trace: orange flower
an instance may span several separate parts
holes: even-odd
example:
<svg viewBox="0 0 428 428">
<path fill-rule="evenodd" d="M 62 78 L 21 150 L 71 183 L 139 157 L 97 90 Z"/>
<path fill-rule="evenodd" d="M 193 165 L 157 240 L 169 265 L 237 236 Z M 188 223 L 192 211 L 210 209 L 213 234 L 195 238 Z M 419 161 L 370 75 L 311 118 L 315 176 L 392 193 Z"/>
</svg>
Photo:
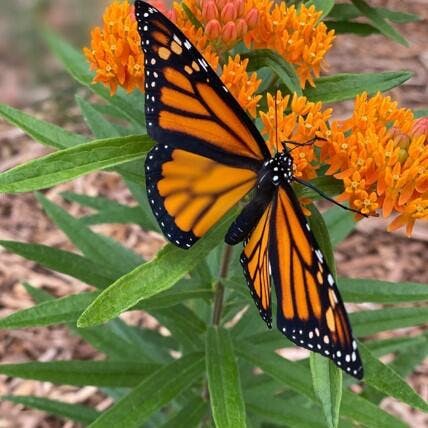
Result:
<svg viewBox="0 0 428 428">
<path fill-rule="evenodd" d="M 289 7 L 283 2 L 276 3 L 272 0 L 253 0 L 252 3 L 258 11 L 259 16 L 258 25 L 248 32 L 244 38 L 247 47 L 258 48 L 266 48 L 277 52 L 289 62 L 295 65 L 297 73 L 300 79 L 301 86 L 305 88 L 306 82 L 314 87 L 314 77 L 318 77 L 324 62 L 324 57 L 331 47 L 334 39 L 334 31 L 329 31 L 324 23 L 319 21 L 322 12 L 317 12 L 314 6 L 306 7 L 303 3 L 297 11 L 294 5 Z"/>
<path fill-rule="evenodd" d="M 327 138 L 329 134 L 327 123 L 332 113 L 331 109 L 323 110 L 320 102 L 316 103 L 310 102 L 304 97 L 300 97 L 295 95 L 291 98 L 289 95 L 283 96 L 279 90 L 276 94 L 276 100 L 271 94 L 267 94 L 268 112 L 259 112 L 263 125 L 262 133 L 267 136 L 267 143 L 270 148 L 272 153 L 283 150 L 282 143 L 289 142 L 287 145 L 291 151 L 294 162 L 294 176 L 309 179 L 316 177 L 316 169 L 319 165 L 315 153 L 313 144 L 304 146 L 296 146 L 290 142 L 302 143 L 306 143 L 315 137 Z"/>
<path fill-rule="evenodd" d="M 333 121 L 331 127 L 331 135 L 327 143 L 321 143 L 321 158 L 329 167 L 326 174 L 334 174 L 336 178 L 343 180 L 344 191 L 338 200 L 349 201 L 350 205 L 365 214 L 375 214 L 380 207 L 385 218 L 394 213 L 400 214 L 389 226 L 390 231 L 407 224 L 407 232 L 411 233 L 415 219 L 427 218 L 426 203 L 428 188 L 428 136 L 424 130 L 424 122 L 415 121 L 411 110 L 399 108 L 397 102 L 379 93 L 370 99 L 365 92 L 356 98 L 353 116 L 344 121 Z"/>
<path fill-rule="evenodd" d="M 133 8 L 126 2 L 115 2 L 106 8 L 103 18 L 103 27 L 95 27 L 91 33 L 91 48 L 84 48 L 83 50 L 86 57 L 90 63 L 91 69 L 96 71 L 93 83 L 102 83 L 109 87 L 112 95 L 116 92 L 118 84 L 123 87 L 129 92 L 136 88 L 144 90 L 144 58 L 140 46 L 140 40 L 137 29 L 137 24 L 134 17 Z"/>
<path fill-rule="evenodd" d="M 248 63 L 248 59 L 241 60 L 238 54 L 234 58 L 230 57 L 228 62 L 223 68 L 221 78 L 224 83 L 243 108 L 249 112 L 254 118 L 256 115 L 256 111 L 257 103 L 261 97 L 260 95 L 254 95 L 258 88 L 262 80 L 257 79 L 257 73 L 252 73 L 250 77 L 246 71 Z"/>
</svg>

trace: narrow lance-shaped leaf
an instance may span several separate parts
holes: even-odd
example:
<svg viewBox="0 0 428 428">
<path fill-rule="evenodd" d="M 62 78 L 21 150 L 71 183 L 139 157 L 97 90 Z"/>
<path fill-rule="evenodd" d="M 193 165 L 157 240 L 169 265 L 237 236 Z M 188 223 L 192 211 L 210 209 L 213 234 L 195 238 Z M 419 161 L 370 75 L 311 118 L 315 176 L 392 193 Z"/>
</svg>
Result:
<svg viewBox="0 0 428 428">
<path fill-rule="evenodd" d="M 328 359 L 318 354 L 311 352 L 310 357 L 310 366 L 314 391 L 320 401 L 328 427 L 333 428 L 337 427 L 339 420 L 339 412 L 342 393 L 342 371 L 337 367 Z M 336 271 L 333 250 L 329 235 L 328 230 L 323 218 L 315 206 L 310 206 L 311 214 L 309 219 L 311 227 L 319 246 L 324 255 L 332 273 L 336 278 Z"/>
<path fill-rule="evenodd" d="M 384 35 L 394 41 L 405 46 L 408 46 L 408 44 L 404 37 L 388 23 L 380 13 L 374 8 L 369 5 L 366 1 L 362 0 L 351 0 L 355 7 L 364 15 L 369 19 L 373 26 L 377 28 Z"/>
<path fill-rule="evenodd" d="M 425 324 L 428 318 L 428 307 L 414 307 L 412 308 L 387 308 L 376 310 L 362 311 L 350 314 L 351 323 L 357 336 L 362 336 L 369 335 L 383 331 L 414 326 L 418 325 Z"/>
<path fill-rule="evenodd" d="M 168 243 L 159 253 L 156 258 L 122 277 L 103 292 L 83 313 L 78 322 L 78 327 L 86 327 L 104 322 L 117 316 L 123 311 L 130 308 L 140 301 L 154 295 L 171 287 L 187 273 L 193 269 L 223 238 L 233 216 L 233 212 L 225 217 L 189 250 L 183 250 Z"/>
<path fill-rule="evenodd" d="M 228 331 L 220 327 L 212 327 L 207 331 L 206 344 L 206 361 L 209 391 L 211 408 L 216 427 L 221 428 L 234 428 L 245 427 L 245 407 L 241 388 L 239 370 L 237 364 L 232 342 L 229 335 Z"/>
<path fill-rule="evenodd" d="M 355 98 L 359 94 L 365 90 L 370 95 L 377 93 L 378 91 L 383 92 L 391 89 L 400 85 L 412 77 L 412 73 L 407 71 L 400 71 L 396 72 L 371 73 L 351 74 L 338 74 L 326 77 L 322 77 L 315 80 L 315 88 L 309 87 L 304 90 L 304 95 L 310 100 L 314 102 L 322 101 L 328 103 L 343 101 Z"/>
<path fill-rule="evenodd" d="M 310 373 L 307 368 L 282 358 L 276 354 L 264 352 L 259 348 L 255 348 L 243 342 L 238 342 L 235 348 L 238 355 L 255 366 L 259 368 L 266 374 L 287 387 L 310 399 L 315 402 L 317 402 L 311 383 Z M 369 427 L 384 428 L 404 428 L 406 425 L 368 401 L 347 390 L 343 390 L 340 414 Z"/>
<path fill-rule="evenodd" d="M 0 192 L 15 193 L 20 192 L 27 192 L 47 188 L 68 181 L 93 171 L 117 165 L 134 160 L 143 158 L 147 152 L 152 147 L 153 141 L 147 136 L 131 136 L 94 141 L 59 151 L 26 163 L 0 174 Z"/>
<path fill-rule="evenodd" d="M 423 301 L 428 301 L 428 285 L 416 283 L 394 283 L 385 281 L 353 278 L 339 278 L 339 286 L 346 301 L 354 302 L 358 303 L 363 302 L 390 303 L 410 302 Z"/>
<path fill-rule="evenodd" d="M 291 64 L 284 60 L 284 58 L 274 51 L 267 49 L 257 49 L 241 55 L 245 58 L 249 59 L 248 71 L 256 71 L 264 67 L 269 67 L 278 77 L 281 80 L 291 93 L 296 93 L 301 96 L 302 92 L 299 79 L 294 68 Z"/>
<path fill-rule="evenodd" d="M 3 104 L 0 104 L 0 116 L 8 122 L 23 130 L 28 135 L 41 144 L 58 149 L 62 149 L 85 143 L 87 141 L 86 137 L 68 131 L 58 126 L 41 120 L 31 116 L 26 113 Z"/>
<path fill-rule="evenodd" d="M 92 385 L 102 387 L 133 387 L 155 371 L 159 369 L 160 365 L 128 361 L 84 361 L 73 360 L 69 361 L 36 362 L 13 364 L 0 364 L 0 373 L 6 375 L 26 379 L 30 379 L 58 384 L 62 384 L 80 386 Z"/>
<path fill-rule="evenodd" d="M 10 241 L 0 241 L 0 245 L 9 251 L 19 255 L 27 260 L 31 260 L 45 267 L 80 280 L 85 283 L 92 285 L 98 288 L 103 288 L 112 283 L 118 276 L 113 273 L 109 273 L 105 266 L 94 262 L 86 257 L 80 255 L 44 245 Z"/>
<path fill-rule="evenodd" d="M 52 325 L 71 322 L 75 321 L 81 313 L 82 309 L 91 303 L 98 294 L 94 292 L 88 292 L 65 297 L 41 303 L 39 305 L 13 313 L 5 318 L 0 319 L 0 329 L 12 329 L 32 327 L 36 327 Z"/>
<path fill-rule="evenodd" d="M 364 345 L 360 343 L 359 345 L 365 364 L 365 382 L 369 385 L 384 393 L 388 396 L 390 396 L 402 401 L 412 407 L 417 408 L 428 413 L 428 405 L 394 370 L 381 362 L 371 354 L 370 350 Z"/>
<path fill-rule="evenodd" d="M 80 250 L 89 258 L 99 264 L 103 265 L 106 273 L 110 276 L 116 277 L 130 271 L 143 262 L 143 259 L 130 250 L 108 237 L 95 233 L 87 227 L 80 221 L 69 214 L 63 209 L 49 200 L 41 194 L 37 194 L 36 197 L 41 204 L 48 215 Z"/>
<path fill-rule="evenodd" d="M 65 418 L 85 424 L 89 424 L 99 416 L 99 412 L 89 407 L 77 404 L 71 404 L 59 401 L 33 396 L 17 396 L 8 395 L 2 396 L 2 400 L 7 400 L 17 404 L 23 405 L 27 407 L 47 412 L 50 414 Z"/>
<path fill-rule="evenodd" d="M 189 354 L 170 364 L 163 367 L 154 373 L 148 378 L 135 387 L 132 391 L 106 411 L 95 421 L 89 426 L 92 428 L 99 428 L 123 426 L 128 428 L 139 427 L 155 412 L 161 408 L 184 390 L 189 387 L 202 376 L 204 368 L 203 354 Z"/>
<path fill-rule="evenodd" d="M 106 138 L 119 137 L 121 136 L 120 132 L 116 129 L 114 125 L 95 109 L 93 108 L 91 104 L 80 97 L 76 95 L 76 101 L 80 109 L 89 128 L 97 139 L 102 139 Z"/>
</svg>

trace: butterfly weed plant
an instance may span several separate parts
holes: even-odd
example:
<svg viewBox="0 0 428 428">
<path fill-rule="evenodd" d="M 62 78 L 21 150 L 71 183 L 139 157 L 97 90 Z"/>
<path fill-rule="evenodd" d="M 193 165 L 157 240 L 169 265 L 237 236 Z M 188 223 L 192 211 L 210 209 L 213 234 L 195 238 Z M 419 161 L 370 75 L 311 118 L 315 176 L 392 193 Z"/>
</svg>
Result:
<svg viewBox="0 0 428 428">
<path fill-rule="evenodd" d="M 90 47 L 84 49 L 84 55 L 53 34 L 46 33 L 46 41 L 73 77 L 97 94 L 97 101 L 77 99 L 92 136 L 75 134 L 1 104 L 0 116 L 55 152 L 0 174 L 0 191 L 14 193 L 41 190 L 100 169 L 121 175 L 137 203 L 128 207 L 109 199 L 67 193 L 64 198 L 97 211 L 91 220 L 74 217 L 39 193 L 36 197 L 48 216 L 68 237 L 79 252 L 70 252 L 43 245 L 1 240 L 1 246 L 52 270 L 71 276 L 93 287 L 93 291 L 57 298 L 25 283 L 36 305 L 0 320 L 0 328 L 9 329 L 64 324 L 106 356 L 100 361 L 56 361 L 0 365 L 1 374 L 69 385 L 95 385 L 115 402 L 104 411 L 33 396 L 8 396 L 3 398 L 95 427 L 285 426 L 290 427 L 336 426 L 401 427 L 406 424 L 378 406 L 384 397 L 392 397 L 424 412 L 428 405 L 404 380 L 427 355 L 428 341 L 425 332 L 382 339 L 377 333 L 427 323 L 427 285 L 337 277 L 332 251 L 365 215 L 389 218 L 388 231 L 404 227 L 410 237 L 415 222 L 428 219 L 428 122 L 423 113 L 404 108 L 384 93 L 412 77 L 408 71 L 325 75 L 325 56 L 343 32 L 364 35 L 380 33 L 398 43 L 408 44 L 392 24 L 417 20 L 415 15 L 373 7 L 362 0 L 340 3 L 328 0 L 284 2 L 268 0 L 188 0 L 174 3 L 170 9 L 158 1 L 155 10 L 142 2 L 114 2 L 106 9 L 101 26 L 92 29 Z M 223 199 L 214 218 L 188 226 L 162 191 L 169 169 L 176 182 L 192 175 L 204 179 L 206 170 L 220 172 L 210 185 L 219 185 L 225 176 L 238 180 L 247 166 L 218 162 L 218 153 L 184 150 L 182 140 L 165 145 L 166 130 L 183 140 L 183 122 L 190 142 L 196 135 L 227 151 L 263 150 L 276 161 L 282 150 L 290 161 L 286 191 L 276 190 L 275 203 L 263 201 L 263 212 L 250 210 L 250 216 L 238 215 L 243 206 Z M 109 223 L 138 224 L 143 230 L 162 232 L 170 240 L 150 262 L 117 241 L 92 231 L 88 224 Z M 146 311 L 171 333 L 129 325 L 118 316 L 128 310 Z M 242 149 L 218 137 L 236 127 L 255 140 Z M 189 122 L 207 114 L 208 105 L 223 128 L 207 136 L 213 124 L 193 129 Z M 315 351 L 297 362 L 283 357 L 276 351 L 296 345 Z M 347 303 L 373 302 L 381 306 L 349 314 L 353 338 L 339 292 Z M 334 118 L 335 103 L 354 98 L 354 111 L 342 121 Z M 321 214 L 314 204 L 322 195 L 347 205 L 348 209 L 334 206 Z M 245 248 L 223 244 L 233 241 L 243 225 L 249 228 Z M 234 98 L 231 116 L 222 117 L 221 100 Z M 272 313 L 278 313 L 280 331 L 267 329 L 258 312 L 270 326 Z M 238 198 L 265 181 L 250 174 L 251 185 Z M 270 297 L 269 275 L 274 277 L 278 302 Z M 350 367 L 361 355 L 364 375 Z M 296 264 L 286 249 L 311 262 Z M 192 208 L 198 195 L 183 201 Z M 387 365 L 378 358 L 392 354 Z M 287 215 L 283 219 L 277 212 L 280 205 Z M 165 61 L 166 67 L 155 68 L 156 61 Z M 323 320 L 318 329 L 308 321 Z M 266 143 L 255 142 L 259 131 Z M 167 120 L 172 111 L 180 120 Z M 168 87 L 182 90 L 168 95 Z M 247 283 L 258 306 L 256 311 Z M 216 207 L 216 197 L 208 203 Z"/>
</svg>

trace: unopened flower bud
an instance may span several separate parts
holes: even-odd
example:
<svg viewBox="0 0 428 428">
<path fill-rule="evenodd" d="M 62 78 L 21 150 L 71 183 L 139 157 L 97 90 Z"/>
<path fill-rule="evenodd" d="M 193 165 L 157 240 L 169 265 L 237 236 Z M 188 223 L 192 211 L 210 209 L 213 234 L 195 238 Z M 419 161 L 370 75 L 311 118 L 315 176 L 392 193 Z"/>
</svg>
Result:
<svg viewBox="0 0 428 428">
<path fill-rule="evenodd" d="M 256 27 L 257 25 L 259 16 L 258 11 L 256 8 L 252 8 L 247 14 L 245 18 L 246 21 L 249 29 L 252 29 Z"/>
<path fill-rule="evenodd" d="M 206 36 L 210 39 L 216 39 L 220 36 L 221 32 L 221 26 L 220 22 L 216 19 L 213 19 L 209 21 L 205 27 L 205 32 Z"/>
<path fill-rule="evenodd" d="M 233 3 L 232 2 L 228 2 L 224 7 L 221 12 L 221 19 L 223 23 L 227 23 L 233 21 L 237 18 L 238 12 L 237 14 L 237 9 Z"/>
<path fill-rule="evenodd" d="M 413 135 L 415 136 L 419 136 L 424 135 L 428 137 L 428 117 L 424 117 L 417 119 L 414 123 L 412 130 Z"/>
<path fill-rule="evenodd" d="M 215 0 L 208 0 L 203 3 L 202 11 L 202 15 L 205 21 L 207 22 L 213 19 L 218 19 L 219 15 L 219 13 L 216 5 L 214 1 Z"/>
<path fill-rule="evenodd" d="M 234 22 L 227 22 L 224 26 L 222 32 L 222 37 L 224 42 L 227 43 L 233 43 L 237 38 L 237 30 L 236 26 Z"/>
<path fill-rule="evenodd" d="M 247 33 L 248 29 L 248 28 L 247 24 L 245 20 L 241 18 L 239 18 L 236 22 L 237 34 L 238 38 L 241 38 Z"/>
</svg>

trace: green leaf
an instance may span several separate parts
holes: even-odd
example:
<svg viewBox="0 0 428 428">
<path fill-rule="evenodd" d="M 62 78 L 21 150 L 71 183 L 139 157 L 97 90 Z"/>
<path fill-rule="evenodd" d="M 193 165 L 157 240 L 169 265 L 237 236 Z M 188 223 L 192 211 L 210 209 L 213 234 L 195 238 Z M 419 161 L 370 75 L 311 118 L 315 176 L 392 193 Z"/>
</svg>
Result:
<svg viewBox="0 0 428 428">
<path fill-rule="evenodd" d="M 73 360 L 69 361 L 34 362 L 15 364 L 0 364 L 0 373 L 9 376 L 68 385 L 83 386 L 90 385 L 102 387 L 132 387 L 138 384 L 144 378 L 150 375 L 159 369 L 159 365 L 128 361 L 123 362 L 115 361 L 96 361 Z"/>
<path fill-rule="evenodd" d="M 304 95 L 310 100 L 314 102 L 322 101 L 326 103 L 332 103 L 352 99 L 363 91 L 367 92 L 371 95 L 377 93 L 378 91 L 383 92 L 400 85 L 412 77 L 412 73 L 408 71 L 399 71 L 397 72 L 367 73 L 353 74 L 343 73 L 316 79 L 314 88 L 309 87 L 304 90 Z"/>
<path fill-rule="evenodd" d="M 323 12 L 320 18 L 321 19 L 328 15 L 333 8 L 335 3 L 335 0 L 309 0 L 306 4 L 307 7 L 314 5 L 317 11 L 321 11 Z"/>
<path fill-rule="evenodd" d="M 405 353 L 407 348 L 414 348 L 418 346 L 424 346 L 428 344 L 427 337 L 422 334 L 421 335 L 409 337 L 394 337 L 389 339 L 379 340 L 374 340 L 365 342 L 364 345 L 370 350 L 373 355 L 379 357 L 391 353 L 399 351 Z"/>
<path fill-rule="evenodd" d="M 0 116 L 11 124 L 23 130 L 28 135 L 38 142 L 47 146 L 59 149 L 69 148 L 81 144 L 86 143 L 87 139 L 83 136 L 67 131 L 60 127 L 33 117 L 21 111 L 0 103 Z"/>
<path fill-rule="evenodd" d="M 138 224 L 143 228 L 150 231 L 151 221 L 147 221 L 147 216 L 140 206 L 131 207 L 103 197 L 93 197 L 69 192 L 65 192 L 60 195 L 66 200 L 76 202 L 84 206 L 92 208 L 100 211 L 99 213 L 81 217 L 80 220 L 83 224 L 88 225 L 110 223 L 126 224 L 131 223 Z"/>
<path fill-rule="evenodd" d="M 428 116 L 428 109 L 421 109 L 414 111 L 415 118 L 420 118 Z"/>
<path fill-rule="evenodd" d="M 387 395 L 402 401 L 412 407 L 417 408 L 428 413 L 428 405 L 394 370 L 381 362 L 377 358 L 373 356 L 369 349 L 361 343 L 358 344 L 365 367 L 365 374 L 364 379 L 366 384 L 373 387 Z"/>
<path fill-rule="evenodd" d="M 86 86 L 118 109 L 138 128 L 140 132 L 145 132 L 144 121 L 144 111 L 140 108 L 136 108 L 136 103 L 132 101 L 131 97 L 123 91 L 118 91 L 116 95 L 112 96 L 107 88 L 100 84 L 93 84 L 94 73 L 89 70 L 89 64 L 81 53 L 62 39 L 56 34 L 49 32 L 45 32 L 44 37 L 50 48 L 63 64 L 72 77 L 82 84 Z"/>
<path fill-rule="evenodd" d="M 425 359 L 428 354 L 428 335 L 424 333 L 423 337 L 424 339 L 423 343 L 418 344 L 410 348 L 405 347 L 398 353 L 395 359 L 391 364 L 391 367 L 398 373 L 402 376 L 407 376 L 414 371 L 417 366 Z"/>
<path fill-rule="evenodd" d="M 292 93 L 302 94 L 302 91 L 299 79 L 294 68 L 291 64 L 284 60 L 284 58 L 274 51 L 267 49 L 256 49 L 241 55 L 244 58 L 249 58 L 249 64 L 246 71 L 257 71 L 263 67 L 267 67 L 273 71 L 289 90 Z"/>
<path fill-rule="evenodd" d="M 124 360 L 144 362 L 159 361 L 164 362 L 170 360 L 170 356 L 165 351 L 165 347 L 170 345 L 171 338 L 165 337 L 154 331 L 146 331 L 138 330 L 138 335 L 134 328 L 127 325 L 120 319 L 116 319 L 104 325 L 86 329 L 78 329 L 72 324 L 68 326 L 73 332 L 82 337 L 96 349 L 106 354 L 109 358 L 122 361 Z M 40 289 L 33 287 L 29 284 L 23 284 L 27 291 L 37 303 L 40 303 L 54 300 L 50 294 Z M 151 344 L 156 338 L 156 348 Z"/>
<path fill-rule="evenodd" d="M 206 332 L 206 324 L 190 309 L 183 305 L 177 305 L 171 308 L 156 310 L 151 312 L 167 329 L 171 331 L 172 335 L 185 349 L 190 351 L 201 350 L 203 347 L 203 342 L 200 335 Z"/>
<path fill-rule="evenodd" d="M 217 428 L 237 428 L 246 426 L 245 407 L 242 392 L 239 372 L 233 347 L 228 331 L 220 327 L 209 327 L 206 339 L 206 363 L 211 409 L 215 424 Z"/>
<path fill-rule="evenodd" d="M 284 385 L 315 402 L 317 402 L 311 383 L 310 374 L 307 368 L 287 360 L 273 353 L 271 354 L 264 352 L 243 342 L 238 342 L 235 347 L 237 354 L 243 359 L 249 362 L 260 369 L 266 374 Z M 406 427 L 406 425 L 368 401 L 345 389 L 343 392 L 340 411 L 342 416 L 350 418 L 368 427 L 379 428 Z"/>
<path fill-rule="evenodd" d="M 366 1 L 362 0 L 351 0 L 355 7 L 365 16 L 369 19 L 373 26 L 379 30 L 383 34 L 387 37 L 396 42 L 405 46 L 408 46 L 408 43 L 403 36 L 388 23 L 380 13 L 376 9 L 371 7 Z"/>
<path fill-rule="evenodd" d="M 27 407 L 47 412 L 47 413 L 85 424 L 89 424 L 99 416 L 99 412 L 91 408 L 77 404 L 73 404 L 65 403 L 60 401 L 33 396 L 18 396 L 6 395 L 1 397 L 2 400 L 7 400 L 17 404 L 21 404 Z"/>
<path fill-rule="evenodd" d="M 322 415 L 318 408 L 313 405 L 307 400 L 300 396 L 292 397 L 287 397 L 286 400 L 277 398 L 270 396 L 268 400 L 261 400 L 260 395 L 255 398 L 250 399 L 246 398 L 246 406 L 248 411 L 260 416 L 265 420 L 284 426 L 284 422 L 287 421 L 287 427 L 298 428 L 325 428 L 325 423 Z"/>
<path fill-rule="evenodd" d="M 204 363 L 203 354 L 189 354 L 158 370 L 134 388 L 131 392 L 102 414 L 90 427 L 94 428 L 117 427 L 122 426 L 128 428 L 139 427 L 155 412 L 161 408 L 179 394 L 190 386 L 202 376 L 204 369 Z"/>
<path fill-rule="evenodd" d="M 428 307 L 415 307 L 411 308 L 387 308 L 376 310 L 363 311 L 350 314 L 351 324 L 357 336 L 366 336 L 383 331 L 425 324 L 428 318 Z"/>
<path fill-rule="evenodd" d="M 73 322 L 77 319 L 80 314 L 82 309 L 91 303 L 98 294 L 94 292 L 87 292 L 61 298 L 44 302 L 30 308 L 18 311 L 4 318 L 0 319 L 0 329 L 13 329 L 45 326 L 64 323 Z"/>
<path fill-rule="evenodd" d="M 329 231 L 330 239 L 332 246 L 335 247 L 340 243 L 355 229 L 356 225 L 356 221 L 354 220 L 355 214 L 345 210 L 341 207 L 333 206 L 327 211 L 323 213 L 323 217 L 326 224 L 327 230 Z"/>
<path fill-rule="evenodd" d="M 154 142 L 147 136 L 131 136 L 92 141 L 88 143 L 62 150 L 18 166 L 0 174 L 0 192 L 16 193 L 44 189 L 73 179 L 93 171 L 117 165 L 134 160 L 143 158 Z"/>
<path fill-rule="evenodd" d="M 339 287 L 346 301 L 360 303 L 365 302 L 388 303 L 414 302 L 421 301 L 428 301 L 428 285 L 415 283 L 394 283 L 385 281 L 365 279 L 339 278 Z"/>
<path fill-rule="evenodd" d="M 362 13 L 355 6 L 351 4 L 340 3 L 335 5 L 329 15 L 329 18 L 340 20 L 351 20 L 362 16 Z M 417 21 L 421 19 L 418 15 L 413 14 L 399 11 L 392 10 L 385 8 L 376 8 L 377 12 L 382 16 L 387 19 L 393 22 L 400 23 L 405 23 Z"/>
<path fill-rule="evenodd" d="M 353 34 L 364 37 L 381 33 L 376 28 L 369 24 L 365 23 L 344 21 L 334 22 L 336 21 L 327 21 L 326 24 L 329 30 L 334 30 L 336 34 Z"/>
<path fill-rule="evenodd" d="M 143 260 L 130 250 L 124 247 L 115 241 L 107 237 L 98 234 L 92 231 L 81 222 L 70 215 L 60 207 L 50 201 L 41 194 L 36 195 L 39 202 L 43 207 L 47 214 L 69 238 L 71 242 L 85 254 L 90 259 L 104 266 L 105 272 L 109 275 L 116 277 L 128 272 L 140 264 Z"/>
<path fill-rule="evenodd" d="M 78 105 L 89 128 L 97 139 L 103 139 L 115 137 L 120 137 L 121 135 L 114 125 L 109 121 L 101 114 L 89 103 L 80 97 L 76 95 L 76 100 Z"/>
<path fill-rule="evenodd" d="M 342 371 L 326 358 L 318 354 L 311 352 L 310 355 L 310 365 L 314 390 L 322 406 L 324 416 L 328 427 L 333 428 L 337 428 L 339 421 L 340 404 L 342 395 Z"/>
<path fill-rule="evenodd" d="M 98 288 L 104 288 L 118 278 L 113 273 L 109 274 L 104 266 L 96 263 L 83 256 L 55 248 L 37 244 L 30 244 L 21 242 L 9 241 L 0 241 L 0 245 L 6 249 L 28 260 L 31 260 L 45 267 L 72 277 L 78 279 L 83 282 Z"/>
<path fill-rule="evenodd" d="M 201 397 L 195 397 L 184 407 L 177 414 L 171 418 L 164 424 L 159 428 L 198 428 L 204 416 L 207 412 L 208 408 L 207 402 L 203 401 Z"/>
<path fill-rule="evenodd" d="M 86 327 L 104 322 L 117 316 L 137 303 L 171 287 L 198 264 L 223 238 L 228 226 L 233 218 L 233 211 L 209 231 L 206 236 L 198 241 L 192 248 L 185 250 L 179 248 L 171 244 L 167 244 L 152 261 L 144 264 L 118 280 L 108 288 L 87 308 L 78 321 L 78 327 Z"/>
</svg>

